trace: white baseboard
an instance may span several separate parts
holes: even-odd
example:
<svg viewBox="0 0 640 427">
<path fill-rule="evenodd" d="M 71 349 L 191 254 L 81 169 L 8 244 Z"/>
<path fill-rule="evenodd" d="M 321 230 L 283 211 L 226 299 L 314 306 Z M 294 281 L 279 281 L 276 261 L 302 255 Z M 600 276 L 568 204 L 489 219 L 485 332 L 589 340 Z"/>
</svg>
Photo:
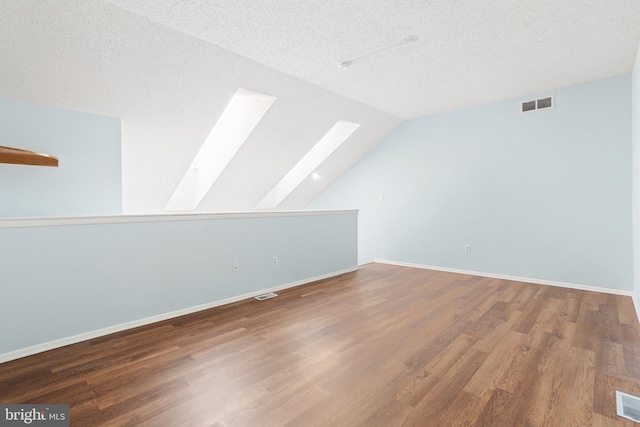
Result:
<svg viewBox="0 0 640 427">
<path fill-rule="evenodd" d="M 632 297 L 634 305 L 634 306 L 638 320 L 640 321 L 640 302 L 635 294 Z"/>
<path fill-rule="evenodd" d="M 240 295 L 208 303 L 190 307 L 141 319 L 125 323 L 64 338 L 5 353 L 0 354 L 0 363 L 6 362 L 39 353 L 72 344 L 142 326 L 185 315 L 247 299 L 269 292 L 274 292 L 306 284 L 355 271 L 359 268 L 357 267 L 350 268 L 290 283 Z"/>
<path fill-rule="evenodd" d="M 554 281 L 514 276 L 505 275 L 481 272 L 442 267 L 393 261 L 376 259 L 374 262 L 393 265 L 417 268 L 441 271 L 500 279 L 553 286 L 581 290 L 634 297 L 634 292 L 630 291 L 606 288 Z M 638 307 L 636 303 L 636 312 Z"/>
</svg>

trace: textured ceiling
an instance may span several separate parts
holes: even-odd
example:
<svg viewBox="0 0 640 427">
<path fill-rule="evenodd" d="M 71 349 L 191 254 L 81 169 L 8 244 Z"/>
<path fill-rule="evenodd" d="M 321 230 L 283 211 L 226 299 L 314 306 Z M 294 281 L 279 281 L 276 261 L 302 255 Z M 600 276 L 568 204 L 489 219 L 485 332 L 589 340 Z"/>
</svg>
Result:
<svg viewBox="0 0 640 427">
<path fill-rule="evenodd" d="M 0 96 L 122 118 L 123 204 L 126 213 L 161 212 L 220 114 L 238 87 L 278 97 L 269 112 L 234 157 L 198 207 L 198 211 L 250 211 L 339 119 L 357 122 L 362 126 L 318 168 L 321 180 L 306 179 L 278 208 L 299 210 L 406 119 L 529 94 L 630 72 L 640 36 L 640 0 L 628 0 L 434 1 L 380 0 L 270 1 L 226 0 L 0 0 Z M 348 71 L 339 70 L 338 63 L 356 58 Z M 409 36 L 418 36 L 418 41 L 396 46 Z"/>
<path fill-rule="evenodd" d="M 524 95 L 627 73 L 631 70 L 640 35 L 640 0 L 455 0 L 338 0 L 316 1 L 282 0 L 261 1 L 243 0 L 212 1 L 208 0 L 108 0 L 116 5 L 284 72 L 405 119 Z M 413 34 L 419 41 L 356 60 L 347 72 L 337 68 L 338 64 L 397 44 Z"/>
<path fill-rule="evenodd" d="M 307 179 L 282 202 L 278 209 L 301 209 L 378 142 L 401 124 L 402 120 L 381 111 L 126 11 L 102 0 L 0 0 L 0 97 L 8 98 L 122 118 L 123 210 L 127 213 L 161 213 L 205 139 L 238 87 L 277 97 L 272 107 L 225 169 L 198 207 L 197 211 L 245 211 L 254 209 L 259 202 L 340 118 L 362 124 L 355 134 L 317 169 L 322 179 Z"/>
</svg>

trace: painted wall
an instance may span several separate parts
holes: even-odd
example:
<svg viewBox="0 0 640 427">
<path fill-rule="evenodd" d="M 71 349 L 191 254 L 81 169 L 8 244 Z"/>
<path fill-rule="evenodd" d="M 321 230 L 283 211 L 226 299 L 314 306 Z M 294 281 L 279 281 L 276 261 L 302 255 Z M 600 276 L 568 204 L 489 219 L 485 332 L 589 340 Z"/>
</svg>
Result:
<svg viewBox="0 0 640 427">
<path fill-rule="evenodd" d="M 59 158 L 58 168 L 5 164 L 0 164 L 0 217 L 95 215 L 120 214 L 122 210 L 122 177 L 120 138 L 120 120 L 107 117 L 5 99 L 0 99 L 0 145 L 27 149 L 53 155 Z"/>
<path fill-rule="evenodd" d="M 236 297 L 357 267 L 357 212 L 315 214 L 302 213 L 279 216 L 245 215 L 239 218 L 211 215 L 206 218 L 185 216 L 189 221 L 159 220 L 139 223 L 125 222 L 102 224 L 11 227 L 10 220 L 0 221 L 0 259 L 2 263 L 2 297 L 0 301 L 0 355 L 34 346 L 179 310 Z M 240 271 L 233 273 L 233 261 L 240 262 Z M 279 265 L 272 265 L 272 256 L 278 256 Z"/>
<path fill-rule="evenodd" d="M 633 239 L 634 276 L 635 282 L 634 287 L 636 307 L 640 307 L 640 206 L 640 46 L 639 44 L 632 75 L 632 123 L 633 157 Z"/>
<path fill-rule="evenodd" d="M 555 94 L 555 109 L 524 114 L 519 112 L 520 101 L 534 99 L 536 95 L 408 121 L 387 138 L 354 167 L 309 205 L 310 209 L 359 209 L 359 260 L 361 264 L 378 259 L 630 291 L 633 286 L 631 193 L 631 75 L 625 75 L 537 95 Z M 463 252 L 466 244 L 471 245 L 471 253 Z"/>
</svg>

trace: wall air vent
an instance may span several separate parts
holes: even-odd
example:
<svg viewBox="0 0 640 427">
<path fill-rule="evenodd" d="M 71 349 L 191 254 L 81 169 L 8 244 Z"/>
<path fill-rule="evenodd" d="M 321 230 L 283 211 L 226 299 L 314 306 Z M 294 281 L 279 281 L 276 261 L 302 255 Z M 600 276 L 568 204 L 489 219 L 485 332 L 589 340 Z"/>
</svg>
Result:
<svg viewBox="0 0 640 427">
<path fill-rule="evenodd" d="M 276 297 L 278 295 L 275 293 L 272 292 L 264 294 L 254 297 L 256 300 L 261 301 L 272 298 Z"/>
<path fill-rule="evenodd" d="M 522 103 L 522 112 L 526 112 L 535 110 L 536 108 L 536 102 L 534 99 L 533 101 L 529 101 L 525 102 Z"/>
<path fill-rule="evenodd" d="M 526 101 L 521 102 L 521 112 L 524 113 L 538 110 L 547 109 L 553 108 L 554 100 L 553 95 L 548 97 L 542 98 L 534 100 Z"/>
</svg>

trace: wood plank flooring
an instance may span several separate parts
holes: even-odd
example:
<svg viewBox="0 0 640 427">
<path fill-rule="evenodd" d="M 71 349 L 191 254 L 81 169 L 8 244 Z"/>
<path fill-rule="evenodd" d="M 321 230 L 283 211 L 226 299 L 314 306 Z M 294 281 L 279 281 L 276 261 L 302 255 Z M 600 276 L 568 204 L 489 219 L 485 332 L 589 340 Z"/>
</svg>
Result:
<svg viewBox="0 0 640 427">
<path fill-rule="evenodd" d="M 70 403 L 72 426 L 583 426 L 634 426 L 632 422 L 615 416 L 615 389 L 640 396 L 640 329 L 631 298 L 488 278 L 371 263 L 345 275 L 281 292 L 278 298 L 261 302 L 249 300 L 72 345 L 0 365 L 0 403 Z"/>
</svg>

